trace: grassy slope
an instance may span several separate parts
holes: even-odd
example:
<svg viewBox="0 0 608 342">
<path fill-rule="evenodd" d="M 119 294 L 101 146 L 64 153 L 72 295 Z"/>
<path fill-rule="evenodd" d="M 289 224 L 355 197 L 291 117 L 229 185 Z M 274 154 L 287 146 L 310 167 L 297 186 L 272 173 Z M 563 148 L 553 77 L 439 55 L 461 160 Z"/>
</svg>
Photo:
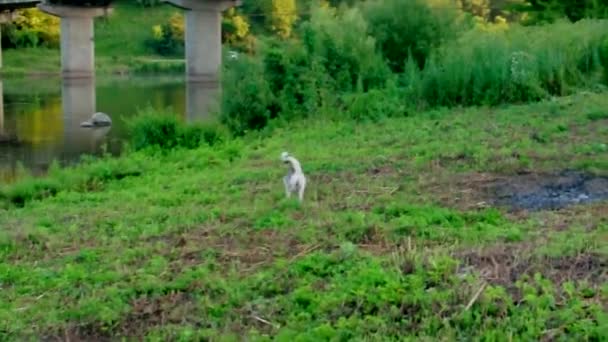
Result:
<svg viewBox="0 0 608 342">
<path fill-rule="evenodd" d="M 169 59 L 153 55 L 146 49 L 144 42 L 152 35 L 152 27 L 166 21 L 173 12 L 178 11 L 175 7 L 164 5 L 144 9 L 133 1 L 121 1 L 114 4 L 114 13 L 108 18 L 101 18 L 96 20 L 95 31 L 96 63 L 98 73 L 112 73 L 145 68 L 162 70 L 166 69 L 177 70 L 183 69 L 183 60 Z M 56 49 L 29 49 L 8 49 L 3 51 L 3 65 L 2 74 L 7 75 L 16 75 L 60 72 L 60 51 Z"/>
<path fill-rule="evenodd" d="M 0 275 L 0 336 L 16 339 L 28 334 L 86 339 L 111 335 L 140 335 L 171 337 L 269 335 L 315 341 L 332 337 L 397 336 L 486 337 L 504 341 L 514 337 L 533 340 L 568 335 L 573 341 L 607 335 L 608 283 L 601 277 L 587 284 L 576 282 L 580 260 L 593 260 L 584 266 L 597 273 L 593 265 L 607 265 L 608 203 L 553 212 L 511 215 L 489 208 L 479 210 L 471 189 L 490 174 L 580 167 L 607 172 L 608 158 L 604 144 L 608 139 L 608 122 L 596 113 L 608 107 L 607 94 L 587 95 L 527 106 L 425 113 L 414 117 L 363 124 L 312 121 L 294 126 L 291 130 L 276 130 L 270 138 L 236 140 L 214 150 L 177 151 L 165 156 L 142 153 L 53 172 L 49 180 L 71 187 L 51 198 L 27 203 L 25 208 L 0 211 Z M 298 155 L 311 181 L 303 206 L 284 199 L 280 178 L 285 171 L 277 157 L 285 149 Z M 496 278 L 486 274 L 490 284 L 468 309 L 464 308 L 481 286 L 479 269 L 457 270 L 458 260 L 486 260 Z M 29 191 L 26 181 L 5 192 Z M 536 271 L 548 277 L 533 279 Z M 524 282 L 515 287 L 515 277 Z"/>
</svg>

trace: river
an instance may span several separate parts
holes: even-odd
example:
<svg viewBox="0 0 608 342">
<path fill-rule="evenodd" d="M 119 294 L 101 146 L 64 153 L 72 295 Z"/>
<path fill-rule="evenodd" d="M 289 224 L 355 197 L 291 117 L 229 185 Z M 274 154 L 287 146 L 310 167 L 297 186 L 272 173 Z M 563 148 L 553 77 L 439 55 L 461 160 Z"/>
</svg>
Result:
<svg viewBox="0 0 608 342">
<path fill-rule="evenodd" d="M 19 174 L 20 165 L 34 175 L 43 175 L 54 160 L 66 165 L 76 163 L 83 154 L 97 155 L 105 151 L 119 155 L 123 143 L 128 137 L 125 119 L 137 114 L 139 110 L 150 108 L 170 111 L 186 122 L 211 119 L 217 108 L 219 90 L 205 85 L 185 82 L 184 77 L 144 77 L 122 76 L 98 77 L 93 81 L 46 78 L 4 79 L 0 81 L 0 109 L 0 183 L 11 183 Z M 114 123 L 109 127 L 101 128 L 82 128 L 80 123 L 90 118 L 94 112 L 103 112 L 108 114 Z"/>
</svg>

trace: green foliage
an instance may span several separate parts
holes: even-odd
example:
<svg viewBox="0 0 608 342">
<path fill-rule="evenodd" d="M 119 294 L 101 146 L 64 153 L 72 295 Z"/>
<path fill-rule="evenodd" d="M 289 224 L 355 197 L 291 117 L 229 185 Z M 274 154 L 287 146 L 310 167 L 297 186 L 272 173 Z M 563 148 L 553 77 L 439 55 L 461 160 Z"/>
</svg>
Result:
<svg viewBox="0 0 608 342">
<path fill-rule="evenodd" d="M 165 150 L 181 147 L 192 149 L 204 145 L 212 145 L 223 142 L 227 136 L 220 125 L 212 124 L 186 124 L 179 121 L 175 115 L 158 112 L 149 109 L 140 113 L 135 117 L 128 121 L 130 132 L 132 146 L 135 150 L 139 150 L 151 147 L 155 147 Z"/>
<path fill-rule="evenodd" d="M 264 76 L 263 66 L 260 62 L 247 56 L 243 56 L 233 63 L 231 65 L 223 80 L 222 103 L 221 121 L 229 127 L 232 132 L 238 135 L 242 134 L 251 129 L 260 129 L 267 125 L 272 117 L 272 113 L 270 109 L 273 99 L 270 87 Z"/>
<path fill-rule="evenodd" d="M 404 75 L 404 82 L 409 95 L 416 104 L 422 102 L 432 105 L 470 105 L 507 103 L 533 101 L 540 99 L 548 95 L 560 96 L 570 94 L 577 89 L 587 87 L 605 81 L 597 77 L 604 69 L 600 56 L 602 48 L 608 39 L 608 27 L 605 21 L 582 21 L 574 24 L 561 22 L 548 27 L 513 27 L 508 30 L 490 31 L 472 30 L 457 40 L 448 43 L 434 53 L 428 64 L 420 72 L 411 62 Z"/>
<path fill-rule="evenodd" d="M 222 114 L 224 120 L 233 131 L 240 133 L 250 129 L 259 129 L 265 127 L 273 118 L 289 119 L 307 117 L 320 110 L 338 104 L 337 96 L 358 90 L 363 91 L 384 86 L 391 72 L 375 49 L 375 42 L 367 33 L 367 25 L 357 8 L 339 10 L 323 8 L 314 10 L 310 21 L 301 27 L 303 43 L 295 41 L 268 40 L 256 56 L 233 62 L 227 67 L 223 84 L 224 85 Z"/>
<path fill-rule="evenodd" d="M 129 177 L 137 177 L 141 175 L 144 167 L 139 159 L 135 158 L 129 160 L 123 159 L 113 159 L 106 157 L 101 158 L 101 161 L 95 161 L 91 158 L 84 156 L 82 162 L 77 170 L 71 169 L 61 169 L 58 163 L 53 163 L 50 169 L 48 178 L 38 178 L 27 175 L 22 178 L 20 182 L 0 188 L 0 204 L 4 201 L 9 203 L 18 207 L 22 207 L 30 202 L 40 200 L 58 195 L 63 191 L 93 191 L 101 189 L 108 182 L 119 180 Z"/>
<path fill-rule="evenodd" d="M 587 114 L 587 118 L 592 121 L 595 121 L 604 120 L 608 119 L 608 110 L 599 110 L 597 111 L 590 112 Z"/>
<path fill-rule="evenodd" d="M 184 19 L 182 13 L 175 12 L 169 19 L 168 21 L 160 25 L 153 26 L 153 36 L 146 43 L 149 48 L 156 53 L 165 56 L 172 56 L 183 55 L 185 48 L 184 37 L 185 33 L 184 28 Z"/>
<path fill-rule="evenodd" d="M 296 0 L 269 0 L 268 5 L 271 8 L 266 12 L 270 14 L 268 18 L 270 30 L 282 38 L 289 38 L 292 33 L 292 29 L 295 23 L 298 18 L 297 13 Z"/>
<path fill-rule="evenodd" d="M 356 8 L 337 10 L 330 8 L 320 8 L 314 10 L 309 23 L 303 26 L 303 41 L 311 60 L 323 66 L 324 71 L 333 81 L 336 91 L 352 91 L 356 88 L 358 81 L 362 82 L 364 89 L 374 88 L 383 85 L 389 74 L 388 70 L 380 55 L 376 52 L 374 39 L 367 33 L 368 26 L 360 11 Z"/>
<path fill-rule="evenodd" d="M 391 117 L 408 116 L 408 110 L 400 97 L 400 91 L 393 82 L 386 89 L 372 89 L 367 92 L 359 91 L 355 92 L 351 95 L 345 96 L 344 100 L 346 109 L 349 116 L 354 119 L 363 121 L 368 120 L 376 121 L 384 118 Z"/>
<path fill-rule="evenodd" d="M 607 108 L 606 94 L 583 94 L 530 105 L 423 112 L 404 118 L 388 118 L 375 123 L 314 118 L 277 128 L 272 137 L 248 136 L 194 149 L 175 149 L 168 153 L 132 150 L 117 158 L 88 159 L 74 169 L 53 167 L 47 178 L 26 178 L 0 191 L 26 203 L 19 209 L 0 200 L 0 270 L 2 285 L 0 296 L 0 340 L 34 340 L 62 334 L 83 340 L 240 340 L 509 340 L 602 340 L 605 332 L 608 286 L 605 274 L 607 223 L 604 216 L 606 202 L 564 210 L 513 214 L 479 201 L 497 171 L 499 182 L 508 181 L 510 173 L 522 169 L 551 170 L 569 168 L 581 162 L 608 162 L 608 153 L 581 151 L 579 146 L 605 140 L 607 130 L 586 118 L 590 108 Z M 300 158 L 311 181 L 303 204 L 283 200 L 279 153 L 286 147 Z M 529 138 L 530 133 L 551 126 L 562 139 L 549 139 L 544 145 Z M 523 168 L 515 158 L 533 158 L 534 164 Z M 576 128 L 564 135 L 559 126 Z"/>
<path fill-rule="evenodd" d="M 373 0 L 362 3 L 363 13 L 369 24 L 369 30 L 376 40 L 378 45 L 393 71 L 399 72 L 403 71 L 406 59 L 413 58 L 420 67 L 424 66 L 425 62 L 434 48 L 456 36 L 462 24 L 458 19 L 458 13 L 451 1 L 441 1 L 429 2 L 422 0 Z"/>
<path fill-rule="evenodd" d="M 238 14 L 234 8 L 230 8 L 224 15 L 222 21 L 222 41 L 227 44 L 240 50 L 249 52 L 253 52 L 254 48 L 254 37 L 250 33 L 250 26 L 246 19 L 243 15 Z"/>
<path fill-rule="evenodd" d="M 58 17 L 52 16 L 36 9 L 24 9 L 16 11 L 15 18 L 12 22 L 3 25 L 2 34 L 7 41 L 5 44 L 3 41 L 3 47 L 23 48 L 28 47 L 45 47 L 56 48 L 59 46 L 60 32 L 60 22 Z"/>
<path fill-rule="evenodd" d="M 574 22 L 587 18 L 604 18 L 608 17 L 608 3 L 602 0 L 591 0 L 587 1 L 569 0 L 525 0 L 525 2 L 515 2 L 512 8 L 517 11 L 525 14 L 521 23 L 528 24 L 533 24 L 552 23 L 558 20 L 566 18 Z"/>
</svg>

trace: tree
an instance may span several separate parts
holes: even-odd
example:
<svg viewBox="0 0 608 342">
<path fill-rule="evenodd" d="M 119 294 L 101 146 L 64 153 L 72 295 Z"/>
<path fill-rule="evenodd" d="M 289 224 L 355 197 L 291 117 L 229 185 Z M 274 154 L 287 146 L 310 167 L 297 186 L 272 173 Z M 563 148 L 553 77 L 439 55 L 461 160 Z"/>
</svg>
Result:
<svg viewBox="0 0 608 342">
<path fill-rule="evenodd" d="M 282 38 L 287 38 L 291 36 L 292 30 L 295 23 L 298 18 L 297 11 L 296 0 L 271 0 L 270 3 L 269 19 L 271 28 L 272 31 Z"/>
<path fill-rule="evenodd" d="M 528 24 L 545 23 L 550 23 L 561 18 L 567 18 L 571 21 L 575 22 L 584 18 L 606 18 L 608 15 L 608 1 L 604 0 L 590 0 L 586 1 L 576 0 L 526 0 L 522 3 L 517 3 L 512 6 L 515 10 L 525 14 L 524 23 Z"/>
</svg>

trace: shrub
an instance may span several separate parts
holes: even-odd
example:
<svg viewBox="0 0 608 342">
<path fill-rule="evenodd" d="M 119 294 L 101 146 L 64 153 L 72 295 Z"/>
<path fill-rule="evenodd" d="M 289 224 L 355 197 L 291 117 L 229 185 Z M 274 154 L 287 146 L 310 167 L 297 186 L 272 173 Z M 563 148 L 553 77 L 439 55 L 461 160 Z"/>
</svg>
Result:
<svg viewBox="0 0 608 342">
<path fill-rule="evenodd" d="M 357 8 L 338 10 L 329 8 L 320 8 L 313 11 L 310 22 L 303 24 L 301 28 L 302 41 L 271 39 L 265 40 L 259 55 L 231 63 L 227 69 L 224 80 L 222 119 L 233 132 L 241 134 L 248 130 L 257 130 L 262 128 L 275 118 L 287 119 L 307 117 L 319 109 L 337 105 L 340 97 L 357 89 L 364 92 L 370 89 L 383 87 L 390 75 L 390 70 L 376 49 L 374 39 L 367 34 L 367 25 L 360 12 Z"/>
<path fill-rule="evenodd" d="M 429 2 L 424 0 L 373 0 L 363 3 L 362 7 L 364 16 L 369 23 L 369 31 L 376 40 L 384 56 L 389 62 L 391 69 L 396 72 L 402 72 L 407 58 L 413 58 L 419 67 L 423 67 L 433 48 L 457 36 L 461 24 L 458 19 L 462 18 L 456 8 L 454 3 L 447 1 L 435 1 L 431 3 L 438 3 L 433 8 Z"/>
<path fill-rule="evenodd" d="M 263 66 L 260 61 L 247 56 L 243 56 L 233 63 L 224 76 L 223 84 L 222 111 L 220 119 L 232 132 L 238 135 L 242 134 L 251 129 L 258 129 L 264 127 L 272 117 L 270 109 L 274 99 L 267 81 L 264 76 Z"/>
<path fill-rule="evenodd" d="M 358 8 L 351 8 L 339 10 L 331 8 L 319 8 L 313 11 L 310 22 L 303 26 L 303 40 L 311 59 L 320 63 L 329 77 L 333 80 L 335 89 L 341 91 L 353 91 L 360 79 L 365 89 L 369 89 L 382 85 L 388 75 L 389 71 L 380 54 L 376 52 L 375 46 L 376 42 L 368 33 L 368 25 Z"/>
<path fill-rule="evenodd" d="M 153 147 L 167 150 L 179 147 L 191 149 L 197 148 L 203 145 L 213 145 L 225 141 L 227 135 L 222 126 L 214 123 L 200 124 L 186 124 L 180 121 L 174 115 L 158 112 L 148 109 L 128 121 L 130 131 L 132 147 L 137 150 Z"/>
<path fill-rule="evenodd" d="M 370 120 L 375 121 L 383 118 L 390 117 L 406 116 L 407 114 L 405 103 L 399 95 L 399 90 L 393 83 L 385 89 L 373 89 L 368 92 L 358 92 L 345 96 L 346 107 L 346 111 L 351 118 L 361 121 Z"/>
<path fill-rule="evenodd" d="M 168 22 L 153 27 L 153 37 L 146 42 L 147 44 L 154 52 L 164 56 L 175 55 L 183 55 L 184 51 L 184 20 L 182 14 L 176 12 L 169 18 Z"/>
<path fill-rule="evenodd" d="M 60 33 L 60 18 L 49 15 L 37 9 L 25 9 L 16 11 L 16 16 L 12 23 L 7 24 L 3 30 L 3 35 L 8 40 L 7 45 L 4 41 L 2 46 L 19 48 L 26 47 L 35 47 L 42 46 L 54 48 L 59 47 Z"/>
<path fill-rule="evenodd" d="M 222 41 L 239 50 L 249 52 L 253 52 L 255 39 L 250 33 L 250 26 L 245 17 L 237 13 L 234 8 L 230 8 L 224 15 L 222 21 Z"/>
</svg>

